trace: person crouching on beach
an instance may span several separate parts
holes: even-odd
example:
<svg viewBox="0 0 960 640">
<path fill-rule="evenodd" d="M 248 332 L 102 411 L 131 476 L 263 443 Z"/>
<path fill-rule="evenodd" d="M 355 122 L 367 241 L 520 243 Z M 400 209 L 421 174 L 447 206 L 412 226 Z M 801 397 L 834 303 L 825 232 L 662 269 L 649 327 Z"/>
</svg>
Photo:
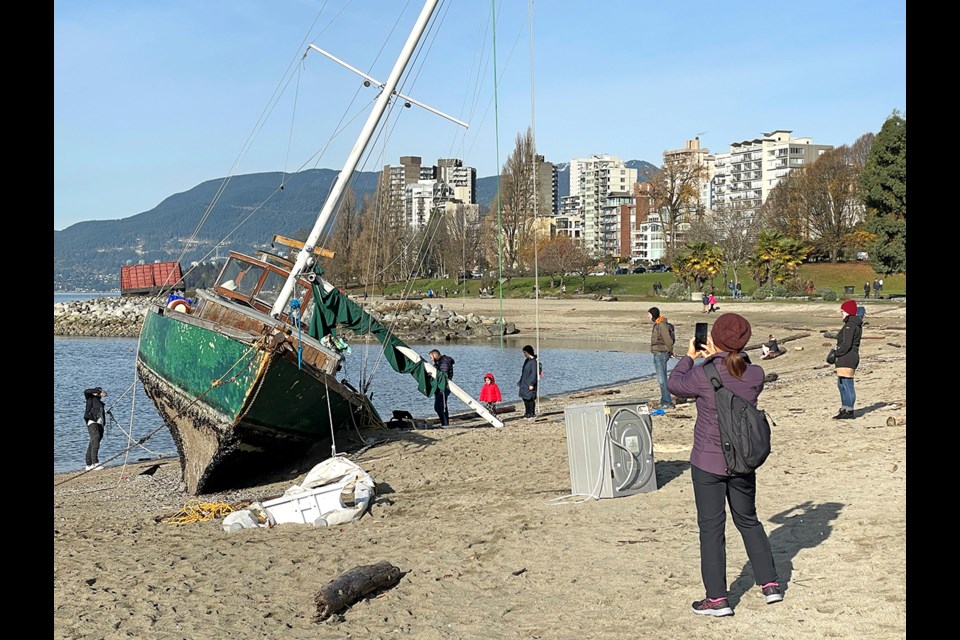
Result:
<svg viewBox="0 0 960 640">
<path fill-rule="evenodd" d="M 502 398 L 501 392 L 492 373 L 486 373 L 484 377 L 484 383 L 480 392 L 479 399 L 493 415 L 496 415 L 496 403 L 501 402 Z"/>
</svg>

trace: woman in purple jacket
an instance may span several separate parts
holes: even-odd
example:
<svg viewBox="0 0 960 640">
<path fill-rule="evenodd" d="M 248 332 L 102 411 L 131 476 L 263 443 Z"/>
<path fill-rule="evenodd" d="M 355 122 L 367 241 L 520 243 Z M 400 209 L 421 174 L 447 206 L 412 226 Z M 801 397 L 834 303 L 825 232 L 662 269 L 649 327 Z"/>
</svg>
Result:
<svg viewBox="0 0 960 640">
<path fill-rule="evenodd" d="M 714 361 L 723 385 L 755 405 L 764 383 L 764 370 L 759 366 L 753 365 L 742 351 L 751 335 L 751 326 L 746 319 L 736 313 L 727 313 L 718 317 L 711 330 L 704 351 L 698 352 L 691 338 L 687 352 L 669 374 L 668 389 L 675 396 L 696 398 L 697 417 L 694 429 L 694 441 L 690 460 L 700 540 L 701 572 L 706 597 L 692 604 L 693 612 L 700 615 L 725 616 L 734 614 L 727 597 L 725 539 L 726 507 L 728 502 L 733 521 L 741 536 L 752 567 L 756 584 L 760 587 L 767 604 L 783 601 L 783 592 L 779 584 L 769 540 L 756 514 L 756 472 L 735 476 L 727 475 L 721 445 L 714 391 L 702 365 L 695 365 L 694 359 L 703 354 L 705 362 Z"/>
</svg>

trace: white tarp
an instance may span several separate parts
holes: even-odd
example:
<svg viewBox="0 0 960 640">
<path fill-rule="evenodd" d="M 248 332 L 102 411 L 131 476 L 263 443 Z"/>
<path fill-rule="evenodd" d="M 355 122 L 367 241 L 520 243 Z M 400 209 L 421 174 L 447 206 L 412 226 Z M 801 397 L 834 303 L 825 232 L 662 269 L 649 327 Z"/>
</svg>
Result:
<svg viewBox="0 0 960 640">
<path fill-rule="evenodd" d="M 306 476 L 303 483 L 289 487 L 280 498 L 252 504 L 248 508 L 231 514 L 224 518 L 223 527 L 225 531 L 231 532 L 246 528 L 260 528 L 289 523 L 329 526 L 346 523 L 359 518 L 368 509 L 370 500 L 376 491 L 372 477 L 356 464 L 340 456 L 330 458 L 316 465 Z"/>
</svg>

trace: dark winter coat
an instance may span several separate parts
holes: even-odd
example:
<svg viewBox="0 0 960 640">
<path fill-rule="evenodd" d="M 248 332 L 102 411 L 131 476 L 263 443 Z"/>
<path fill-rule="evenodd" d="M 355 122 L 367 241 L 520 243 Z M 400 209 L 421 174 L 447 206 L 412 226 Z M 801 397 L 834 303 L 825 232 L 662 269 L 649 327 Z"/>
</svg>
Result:
<svg viewBox="0 0 960 640">
<path fill-rule="evenodd" d="M 441 355 L 436 364 L 437 369 L 442 372 L 451 380 L 454 378 L 454 374 L 453 365 L 455 364 L 455 360 L 451 357 L 446 355 Z"/>
<path fill-rule="evenodd" d="M 522 367 L 521 376 L 518 382 L 519 390 L 519 395 L 521 399 L 530 400 L 536 398 L 538 381 L 538 367 L 536 358 L 531 358 L 525 357 Z"/>
<path fill-rule="evenodd" d="M 104 404 L 99 395 L 102 390 L 100 387 L 87 389 L 84 392 L 86 403 L 85 411 L 83 417 L 86 422 L 97 422 L 102 425 L 105 421 Z"/>
<path fill-rule="evenodd" d="M 720 443 L 718 415 L 713 387 L 701 364 L 697 366 L 689 356 L 683 356 L 669 374 L 667 387 L 670 393 L 679 397 L 692 397 L 696 399 L 697 416 L 694 428 L 694 438 L 690 464 L 704 471 L 722 476 L 726 475 L 726 464 Z M 748 364 L 741 381 L 729 374 L 724 363 L 727 352 L 720 352 L 704 359 L 704 363 L 714 361 L 723 385 L 755 406 L 764 384 L 764 372 L 761 366 L 750 364 L 746 355 L 742 354 Z"/>
<path fill-rule="evenodd" d="M 843 377 L 853 377 L 859 363 L 859 351 L 862 335 L 863 319 L 857 315 L 847 315 L 844 320 L 844 324 L 837 336 L 835 368 L 838 376 Z"/>
</svg>

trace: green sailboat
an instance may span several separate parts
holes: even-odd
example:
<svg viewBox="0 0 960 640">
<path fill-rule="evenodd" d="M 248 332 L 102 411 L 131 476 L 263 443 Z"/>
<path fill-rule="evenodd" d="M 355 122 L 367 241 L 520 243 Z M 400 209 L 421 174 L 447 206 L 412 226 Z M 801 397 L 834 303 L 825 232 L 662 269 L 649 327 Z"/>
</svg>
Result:
<svg viewBox="0 0 960 640">
<path fill-rule="evenodd" d="M 326 252 L 317 246 L 365 149 L 393 97 L 420 105 L 395 89 L 436 7 L 437 0 L 427 0 L 385 84 L 376 83 L 381 92 L 307 239 L 302 243 L 275 236 L 274 241 L 299 249 L 295 261 L 263 250 L 252 256 L 232 251 L 213 288 L 198 291 L 192 301 L 177 300 L 148 312 L 141 330 L 137 359 L 138 376 L 171 433 L 178 451 L 186 492 L 194 495 L 252 484 L 257 477 L 301 458 L 312 445 L 332 437 L 338 431 L 384 425 L 368 397 L 337 376 L 346 356 L 338 347 L 337 326 L 377 337 L 392 368 L 413 375 L 419 391 L 428 397 L 445 387 L 496 428 L 504 425 L 482 406 L 326 280 L 316 258 Z"/>
</svg>

